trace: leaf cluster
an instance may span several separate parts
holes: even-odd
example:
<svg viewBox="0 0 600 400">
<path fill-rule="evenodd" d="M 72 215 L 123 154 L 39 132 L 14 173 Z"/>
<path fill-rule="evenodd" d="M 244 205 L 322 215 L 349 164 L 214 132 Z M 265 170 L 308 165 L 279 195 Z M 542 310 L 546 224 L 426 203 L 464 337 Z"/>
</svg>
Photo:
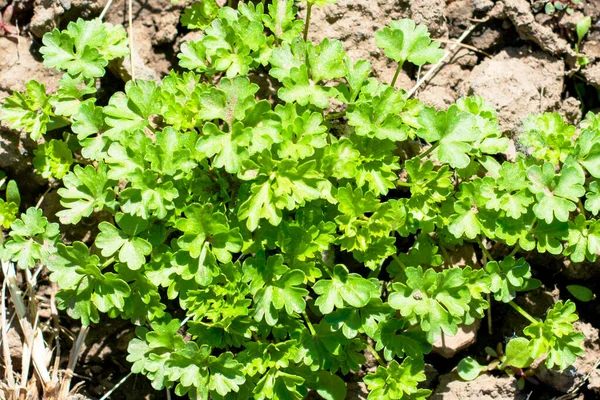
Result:
<svg viewBox="0 0 600 400">
<path fill-rule="evenodd" d="M 58 218 L 63 228 L 103 217 L 92 244 L 59 242 L 59 226 L 33 207 L 15 219 L 19 203 L 13 194 L 0 204 L 3 227 L 10 228 L 0 256 L 25 268 L 44 264 L 60 287 L 57 306 L 84 324 L 99 323 L 102 314 L 134 321 L 140 327 L 128 350 L 133 372 L 147 375 L 155 388 L 174 388 L 176 394 L 199 398 L 301 399 L 312 390 L 328 400 L 346 397 L 345 377 L 365 364 L 365 352 L 372 352 L 381 364 L 364 378 L 372 399 L 410 399 L 426 397 L 430 391 L 422 389 L 424 357 L 441 334 L 454 335 L 460 326 L 484 317 L 489 295 L 508 304 L 521 292 L 539 286 L 528 263 L 516 252 L 547 252 L 577 261 L 594 261 L 600 252 L 600 119 L 590 112 L 579 133 L 555 114 L 534 115 L 526 122 L 521 141 L 530 154 L 508 161 L 502 156 L 510 141 L 499 132 L 496 114 L 480 97 L 467 97 L 441 112 L 409 98 L 406 93 L 371 77 L 369 61 L 350 59 L 340 41 L 325 39 L 317 44 L 299 37 L 304 26 L 292 1 L 274 0 L 267 8 L 251 3 L 217 9 L 207 0 L 184 12 L 185 25 L 203 30 L 201 39 L 184 44 L 178 58 L 186 72 L 172 72 L 160 82 L 130 81 L 105 104 L 96 100 L 94 78 L 102 76 L 109 61 L 128 53 L 123 30 L 97 21 L 79 21 L 45 36 L 42 49 L 47 65 L 66 71 L 58 91 L 51 95 L 36 81 L 4 100 L 1 118 L 40 141 L 33 164 L 43 177 L 62 181 Z M 533 359 L 547 355 L 549 366 L 567 367 L 581 351 L 581 337 L 567 327 L 575 318 L 573 303 L 557 303 L 543 322 L 535 322 L 524 331 L 527 353 Z M 443 54 L 424 26 L 400 19 L 375 34 L 377 45 L 401 67 L 407 62 L 419 65 L 437 62 Z M 516 248 L 497 262 L 489 258 L 484 269 L 454 268 L 448 253 L 472 242 L 486 252 L 482 239 Z M 266 71 L 277 89 L 276 103 L 261 98 L 252 71 Z M 411 143 L 419 148 L 415 155 L 400 150 Z M 186 314 L 185 320 L 173 319 L 174 307 Z M 329 111 L 332 103 L 340 105 L 340 113 Z M 331 1 L 309 1 L 318 7 Z"/>
</svg>

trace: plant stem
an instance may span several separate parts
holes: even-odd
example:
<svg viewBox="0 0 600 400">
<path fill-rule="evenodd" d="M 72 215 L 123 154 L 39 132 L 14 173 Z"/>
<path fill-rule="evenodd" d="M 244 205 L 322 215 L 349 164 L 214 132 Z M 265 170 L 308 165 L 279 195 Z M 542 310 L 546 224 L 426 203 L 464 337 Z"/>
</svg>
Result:
<svg viewBox="0 0 600 400">
<path fill-rule="evenodd" d="M 304 312 L 303 310 L 302 314 L 307 324 L 309 330 L 312 336 L 316 336 L 316 332 L 313 325 L 310 320 L 305 310 Z"/>
<path fill-rule="evenodd" d="M 451 268 L 452 266 L 452 262 L 449 256 L 447 251 L 443 245 L 438 242 L 438 245 L 443 257 L 446 268 Z"/>
<path fill-rule="evenodd" d="M 311 15 L 312 3 L 308 3 L 307 5 L 305 22 L 303 38 L 304 38 L 304 41 L 307 41 L 308 35 L 308 31 L 310 23 Z"/>
<path fill-rule="evenodd" d="M 386 366 L 386 364 L 379 354 L 369 343 L 365 343 L 367 347 L 367 351 L 368 349 L 372 354 L 378 363 L 383 366 Z"/>
<path fill-rule="evenodd" d="M 344 111 L 340 112 L 336 112 L 325 115 L 325 120 L 329 120 L 338 119 L 344 116 L 347 113 Z"/>
<path fill-rule="evenodd" d="M 396 183 L 398 186 L 411 187 L 414 185 L 411 183 L 401 181 L 397 181 Z"/>
<path fill-rule="evenodd" d="M 480 237 L 477 237 L 477 241 L 483 253 L 487 259 L 487 261 L 495 261 L 494 259 L 484 245 Z"/>
<path fill-rule="evenodd" d="M 491 297 L 489 293 L 486 294 L 486 299 L 488 303 L 489 306 L 487 312 L 488 332 L 491 336 L 493 334 L 492 323 L 492 308 Z"/>
<path fill-rule="evenodd" d="M 509 255 L 509 256 L 513 256 L 521 249 L 519 244 L 517 243 L 516 245 Z"/>
<path fill-rule="evenodd" d="M 400 72 L 403 66 L 404 61 L 402 61 L 398 63 L 398 66 L 395 72 L 395 74 L 391 82 L 391 86 L 394 87 Z"/>
<path fill-rule="evenodd" d="M 580 212 L 583 216 L 587 218 L 585 209 L 581 200 L 582 199 L 580 199 L 577 204 L 578 207 Z"/>
<path fill-rule="evenodd" d="M 466 29 L 460 37 L 455 41 L 453 46 L 449 50 L 445 52 L 444 56 L 432 67 L 429 70 L 425 75 L 407 94 L 407 98 L 412 97 L 418 88 L 424 83 L 429 81 L 429 80 L 448 57 L 465 38 L 482 23 L 487 21 L 489 18 L 485 18 Z"/>
<path fill-rule="evenodd" d="M 403 271 L 407 270 L 406 269 L 406 265 L 400 260 L 396 254 L 392 254 L 392 257 L 396 263 L 400 266 Z"/>
<path fill-rule="evenodd" d="M 520 314 L 527 319 L 532 323 L 536 324 L 540 322 L 537 320 L 522 308 L 517 304 L 513 301 L 510 301 L 508 304 L 516 310 Z"/>
<path fill-rule="evenodd" d="M 418 158 L 422 159 L 431 153 L 439 146 L 439 142 L 438 142 L 434 144 L 428 149 L 424 152 L 417 156 Z"/>
</svg>

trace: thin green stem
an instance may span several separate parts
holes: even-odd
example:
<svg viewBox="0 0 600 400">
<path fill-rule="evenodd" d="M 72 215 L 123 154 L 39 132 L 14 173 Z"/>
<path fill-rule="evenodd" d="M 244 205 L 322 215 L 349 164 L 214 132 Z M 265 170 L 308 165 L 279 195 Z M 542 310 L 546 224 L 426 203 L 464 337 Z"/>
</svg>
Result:
<svg viewBox="0 0 600 400">
<path fill-rule="evenodd" d="M 308 30 L 310 25 L 311 13 L 312 7 L 312 3 L 308 3 L 307 5 L 305 22 L 303 38 L 304 38 L 304 41 L 307 41 L 308 37 Z"/>
<path fill-rule="evenodd" d="M 397 181 L 396 183 L 398 186 L 411 187 L 414 185 L 411 183 L 401 181 Z"/>
<path fill-rule="evenodd" d="M 510 301 L 508 304 L 516 310 L 520 314 L 527 319 L 532 323 L 536 324 L 540 322 L 537 320 L 526 311 L 513 301 Z"/>
<path fill-rule="evenodd" d="M 488 303 L 489 306 L 487 312 L 487 318 L 488 332 L 491 336 L 493 334 L 492 323 L 492 308 L 491 297 L 489 293 L 486 294 L 486 299 Z"/>
<path fill-rule="evenodd" d="M 440 251 L 442 252 L 442 255 L 444 260 L 444 264 L 446 268 L 450 268 L 452 267 L 452 263 L 448 253 L 444 246 L 439 243 L 438 243 Z"/>
<path fill-rule="evenodd" d="M 102 270 L 115 261 L 115 257 L 111 257 L 111 258 L 107 260 L 107 261 L 103 263 L 100 269 Z"/>
<path fill-rule="evenodd" d="M 398 257 L 396 254 L 392 254 L 392 257 L 396 263 L 400 266 L 403 271 L 405 271 L 407 267 L 406 266 Z"/>
<path fill-rule="evenodd" d="M 439 142 L 437 142 L 424 152 L 417 156 L 418 158 L 422 159 L 431 153 L 439 146 Z"/>
<path fill-rule="evenodd" d="M 477 237 L 477 241 L 484 255 L 486 256 L 488 262 L 489 261 L 495 261 L 491 254 L 489 252 L 484 245 L 480 237 Z"/>
<path fill-rule="evenodd" d="M 304 312 L 303 310 L 302 314 L 310 332 L 312 336 L 314 336 L 316 335 L 316 331 L 305 310 Z"/>
<path fill-rule="evenodd" d="M 387 365 L 384 360 L 383 360 L 379 354 L 369 343 L 365 343 L 369 352 L 371 352 L 376 360 L 380 365 L 385 366 Z"/>
<path fill-rule="evenodd" d="M 391 82 L 391 86 L 394 87 L 395 87 L 396 82 L 400 72 L 403 66 L 404 61 L 400 61 L 402 62 L 399 62 L 393 78 Z"/>
<path fill-rule="evenodd" d="M 509 255 L 510 256 L 515 256 L 516 253 L 521 250 L 519 243 L 516 244 L 516 245 Z"/>
<path fill-rule="evenodd" d="M 579 200 L 577 204 L 578 207 L 580 212 L 583 216 L 587 218 L 585 209 L 583 204 L 581 200 Z"/>
<path fill-rule="evenodd" d="M 329 120 L 338 119 L 344 116 L 347 113 L 344 111 L 340 112 L 336 112 L 325 115 L 325 120 Z"/>
</svg>

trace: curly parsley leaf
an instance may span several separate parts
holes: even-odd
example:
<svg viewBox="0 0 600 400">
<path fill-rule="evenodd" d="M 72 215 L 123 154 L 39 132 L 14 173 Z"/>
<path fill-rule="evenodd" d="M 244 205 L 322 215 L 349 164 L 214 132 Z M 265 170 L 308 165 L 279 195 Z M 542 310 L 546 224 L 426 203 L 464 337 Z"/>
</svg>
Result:
<svg viewBox="0 0 600 400">
<path fill-rule="evenodd" d="M 416 25 L 415 22 L 409 19 L 403 19 L 395 21 L 391 21 L 390 26 L 376 32 L 375 37 L 376 43 L 378 47 L 382 48 L 387 56 L 402 65 L 406 60 L 418 66 L 428 63 L 436 63 L 444 54 L 443 50 L 439 49 L 439 42 L 431 41 L 429 33 L 425 25 Z"/>
<path fill-rule="evenodd" d="M 396 360 L 391 361 L 387 367 L 382 366 L 378 366 L 375 372 L 365 376 L 364 381 L 370 391 L 368 398 L 373 400 L 378 399 L 386 400 L 397 399 L 403 400 L 414 399 L 425 399 L 431 394 L 431 390 L 422 389 L 418 389 L 418 384 L 426 379 L 423 370 L 423 361 L 420 359 L 414 359 L 407 356 L 400 365 Z"/>
<path fill-rule="evenodd" d="M 75 22 L 70 22 L 66 30 L 61 31 L 56 28 L 51 32 L 45 34 L 42 40 L 44 46 L 40 47 L 40 52 L 44 57 L 44 63 L 47 67 L 67 71 L 74 76 L 80 74 L 87 78 L 103 77 L 105 73 L 105 68 L 110 60 L 127 55 L 129 52 L 125 30 L 121 25 L 113 26 L 98 19 L 86 21 L 80 18 Z"/>
</svg>

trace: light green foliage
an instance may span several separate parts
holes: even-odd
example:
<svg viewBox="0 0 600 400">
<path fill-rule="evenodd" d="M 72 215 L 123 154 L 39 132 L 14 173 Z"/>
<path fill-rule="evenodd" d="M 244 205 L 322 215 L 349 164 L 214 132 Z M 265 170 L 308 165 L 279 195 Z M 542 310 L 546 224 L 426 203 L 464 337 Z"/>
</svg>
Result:
<svg viewBox="0 0 600 400">
<path fill-rule="evenodd" d="M 364 380 L 370 391 L 368 399 L 400 399 L 425 399 L 431 394 L 431 390 L 422 389 L 418 389 L 416 385 L 425 380 L 425 374 L 422 372 L 423 368 L 423 361 L 413 359 L 407 356 L 401 364 L 394 360 L 386 367 L 378 366 L 376 372 L 367 375 Z"/>
<path fill-rule="evenodd" d="M 5 199 L 0 198 L 0 228 L 9 229 L 11 225 L 17 218 L 21 199 L 18 187 L 15 181 L 9 181 L 5 186 L 6 177 L 2 171 L 0 171 L 0 190 L 4 188 L 6 189 L 6 194 Z"/>
<path fill-rule="evenodd" d="M 575 127 L 567 124 L 563 121 L 561 116 L 555 113 L 548 113 L 540 115 L 531 115 L 524 122 L 522 135 L 519 140 L 525 146 L 527 146 L 532 155 L 537 158 L 556 164 L 560 162 L 564 162 L 568 155 L 572 152 L 574 145 L 572 138 L 575 134 Z"/>
<path fill-rule="evenodd" d="M 359 308 L 366 306 L 372 298 L 378 297 L 378 285 L 373 282 L 363 278 L 357 274 L 349 274 L 347 268 L 342 265 L 335 265 L 331 280 L 321 279 L 313 286 L 313 290 L 320 296 L 315 303 L 323 314 L 328 314 L 332 312 L 334 308 L 342 308 L 347 303 L 350 307 Z"/>
<path fill-rule="evenodd" d="M 105 68 L 110 60 L 127 55 L 129 52 L 125 30 L 122 26 L 112 26 L 97 19 L 86 21 L 80 18 L 75 22 L 70 22 L 66 30 L 62 31 L 56 28 L 44 36 L 42 41 L 44 45 L 40 50 L 44 58 L 44 65 L 50 68 L 68 71 L 71 75 L 75 76 L 80 74 L 87 78 L 102 77 L 105 73 Z"/>
<path fill-rule="evenodd" d="M 195 30 L 197 29 L 202 30 L 208 27 L 217 15 L 219 8 L 215 0 L 202 0 L 191 5 L 190 7 L 186 8 L 181 17 L 181 24 L 188 29 Z"/>
<path fill-rule="evenodd" d="M 28 132 L 33 140 L 38 140 L 47 130 L 53 115 L 52 108 L 48 100 L 45 86 L 37 81 L 31 81 L 26 84 L 26 93 L 14 92 L 13 95 L 7 98 L 2 106 L 2 119 L 10 123 L 13 129 L 23 129 Z"/>
<path fill-rule="evenodd" d="M 555 364 L 558 368 L 563 369 L 572 364 L 576 358 L 584 353 L 583 346 L 584 335 L 580 332 L 575 331 L 573 323 L 579 319 L 575 312 L 575 304 L 570 301 L 564 302 L 557 302 L 552 309 L 548 311 L 546 318 L 543 322 L 538 322 L 530 325 L 524 329 L 524 334 L 531 338 L 528 348 L 532 358 L 535 359 L 542 356 L 547 355 L 545 363 L 548 368 L 552 368 Z"/>
<path fill-rule="evenodd" d="M 0 198 L 0 224 L 7 233 L 0 245 L 0 257 L 27 269 L 43 263 L 60 289 L 56 296 L 58 307 L 85 325 L 101 321 L 101 314 L 130 320 L 140 327 L 128 350 L 133 372 L 146 375 L 157 390 L 172 389 L 176 395 L 202 399 L 302 399 L 312 390 L 325 399 L 345 399 L 347 382 L 366 362 L 366 352 L 373 352 L 380 365 L 364 377 L 371 399 L 423 399 L 431 392 L 417 387 L 424 379 L 424 357 L 441 334 L 450 335 L 486 316 L 490 297 L 509 304 L 522 292 L 540 285 L 532 274 L 544 268 L 526 263 L 525 255 L 547 252 L 577 262 L 596 260 L 600 250 L 600 118 L 590 112 L 583 122 L 579 133 L 555 114 L 535 115 L 526 121 L 521 141 L 529 153 L 504 162 L 509 139 L 500 134 L 496 112 L 479 97 L 465 97 L 441 112 L 370 76 L 370 63 L 350 58 L 339 41 L 324 38 L 319 44 L 300 37 L 305 23 L 297 18 L 294 1 L 240 2 L 238 8 L 217 8 L 214 1 L 204 0 L 184 11 L 182 25 L 202 31 L 198 40 L 182 44 L 179 61 L 189 72 L 170 72 L 161 82 L 133 80 L 107 100 L 96 98 L 96 81 L 110 60 L 127 53 L 124 29 L 93 21 L 78 21 L 45 35 L 42 51 L 47 65 L 67 71 L 53 95 L 36 81 L 4 100 L 1 118 L 40 142 L 33 163 L 43 177 L 56 180 L 62 208 L 55 214 L 62 224 L 93 224 L 99 231 L 88 242 L 59 243 L 59 226 L 33 207 L 17 219 L 21 199 L 12 180 Z M 504 369 L 527 368 L 532 360 L 547 354 L 547 365 L 566 369 L 582 351 L 582 336 L 573 330 L 574 304 L 558 302 L 542 322 L 523 312 L 532 324 L 495 360 Z M 394 62 L 436 63 L 444 53 L 423 26 L 402 19 L 376 33 L 375 41 Z M 457 252 L 473 247 L 482 268 L 453 266 Z M 461 376 L 471 380 L 484 368 L 470 358 L 458 365 Z M 267 74 L 278 81 L 269 95 L 260 84 Z M 335 3 L 329 0 L 308 1 L 309 7 Z"/>
<path fill-rule="evenodd" d="M 49 142 L 42 144 L 34 151 L 35 156 L 33 160 L 33 164 L 39 174 L 46 178 L 62 179 L 68 172 L 73 162 L 73 158 L 72 153 L 67 144 L 63 141 L 54 139 Z"/>
<path fill-rule="evenodd" d="M 511 301 L 515 298 L 518 291 L 530 290 L 539 286 L 539 281 L 531 278 L 530 266 L 522 257 L 516 261 L 514 257 L 510 256 L 499 262 L 493 261 L 488 262 L 484 269 L 490 274 L 491 280 L 491 284 L 490 289 L 497 301 L 501 301 L 507 303 Z"/>
<path fill-rule="evenodd" d="M 12 221 L 9 234 L 10 238 L 4 244 L 2 249 L 2 258 L 14 260 L 21 269 L 32 268 L 39 262 L 45 263 L 48 259 L 55 251 L 54 247 L 59 235 L 59 227 L 57 223 L 49 223 L 47 218 L 43 216 L 42 210 L 33 207 L 28 209 L 26 213 L 22 214 L 19 219 Z M 9 204 L 15 204 L 13 201 Z"/>
<path fill-rule="evenodd" d="M 471 294 L 465 284 L 465 278 L 461 269 L 452 269 L 437 273 L 432 269 L 428 269 L 424 272 L 421 267 L 416 268 L 412 267 L 406 269 L 407 283 L 393 283 L 393 292 L 389 297 L 389 304 L 412 322 L 418 322 L 423 330 L 427 332 L 427 339 L 431 344 L 442 333 L 452 336 L 458 331 L 458 325 L 470 308 L 469 304 L 472 300 Z"/>
<path fill-rule="evenodd" d="M 528 168 L 527 175 L 531 183 L 530 189 L 536 196 L 538 203 L 533 206 L 533 211 L 537 217 L 544 220 L 549 224 L 555 220 L 566 222 L 569 217 L 569 213 L 576 209 L 575 202 L 586 193 L 583 186 L 585 178 L 583 170 L 576 164 L 565 164 L 558 175 L 552 163 L 545 162 L 542 167 L 535 165 Z"/>
<path fill-rule="evenodd" d="M 375 39 L 378 47 L 382 48 L 387 56 L 401 65 L 407 61 L 419 66 L 429 63 L 435 63 L 443 56 L 444 52 L 439 47 L 439 43 L 431 41 L 429 33 L 425 25 L 416 25 L 415 22 L 409 19 L 403 19 L 396 21 L 392 21 L 389 26 L 375 33 Z"/>
</svg>

